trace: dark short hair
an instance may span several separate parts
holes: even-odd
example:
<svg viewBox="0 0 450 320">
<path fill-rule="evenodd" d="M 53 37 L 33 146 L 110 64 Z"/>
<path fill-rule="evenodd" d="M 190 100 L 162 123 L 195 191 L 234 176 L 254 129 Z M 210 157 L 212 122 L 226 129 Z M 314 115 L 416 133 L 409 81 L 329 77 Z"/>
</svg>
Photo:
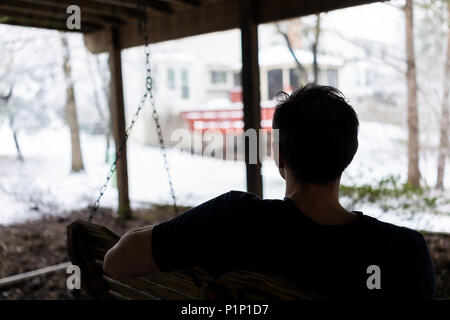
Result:
<svg viewBox="0 0 450 320">
<path fill-rule="evenodd" d="M 358 144 L 357 139 L 359 122 L 355 111 L 346 101 L 342 93 L 336 88 L 314 84 L 308 84 L 297 89 L 289 95 L 283 92 L 284 97 L 277 106 L 273 118 L 273 129 L 279 129 L 279 149 L 287 165 L 293 172 L 299 182 L 324 184 L 332 181 L 339 177 L 352 160 L 356 152 Z"/>
</svg>

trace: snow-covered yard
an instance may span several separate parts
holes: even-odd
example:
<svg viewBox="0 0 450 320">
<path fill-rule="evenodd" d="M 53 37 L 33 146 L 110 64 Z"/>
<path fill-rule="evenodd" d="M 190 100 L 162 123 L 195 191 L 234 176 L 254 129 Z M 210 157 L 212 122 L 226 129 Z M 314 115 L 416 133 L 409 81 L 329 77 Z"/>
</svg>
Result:
<svg viewBox="0 0 450 320">
<path fill-rule="evenodd" d="M 82 135 L 82 145 L 86 172 L 74 174 L 70 174 L 70 142 L 68 130 L 62 129 L 50 129 L 31 135 L 20 136 L 23 151 L 26 161 L 21 163 L 15 159 L 15 150 L 12 138 L 7 128 L 0 128 L 0 224 L 7 224 L 33 218 L 37 218 L 43 214 L 60 214 L 66 211 L 85 207 L 92 203 L 105 179 L 109 168 L 104 162 L 105 145 L 103 137 Z M 179 203 L 187 205 L 195 205 L 229 190 L 245 190 L 245 165 L 240 162 L 224 161 L 187 154 L 177 150 L 169 150 L 169 159 L 176 193 Z M 369 183 L 373 183 L 388 175 L 399 175 L 401 179 L 405 178 L 407 161 L 405 144 L 406 138 L 406 130 L 395 126 L 371 122 L 362 122 L 360 129 L 360 145 L 357 155 L 343 177 L 343 183 L 347 185 Z M 170 203 L 170 198 L 168 186 L 159 149 L 130 142 L 128 147 L 130 188 L 130 195 L 133 207 L 147 207 L 152 203 Z M 358 210 L 382 220 L 418 229 L 450 232 L 450 208 L 449 204 L 439 208 L 440 214 L 429 212 L 417 213 L 385 212 L 375 204 L 367 203 L 351 209 Z M 284 194 L 283 182 L 274 164 L 270 160 L 263 163 L 264 193 L 266 198 L 282 198 Z M 421 160 L 422 175 L 426 184 L 433 185 L 436 171 L 435 155 L 423 154 Z M 102 201 L 103 206 L 116 206 L 116 191 L 114 187 L 110 185 Z M 447 169 L 446 184 L 446 198 L 450 198 L 450 175 Z M 344 204 L 349 202 L 343 197 Z"/>
</svg>

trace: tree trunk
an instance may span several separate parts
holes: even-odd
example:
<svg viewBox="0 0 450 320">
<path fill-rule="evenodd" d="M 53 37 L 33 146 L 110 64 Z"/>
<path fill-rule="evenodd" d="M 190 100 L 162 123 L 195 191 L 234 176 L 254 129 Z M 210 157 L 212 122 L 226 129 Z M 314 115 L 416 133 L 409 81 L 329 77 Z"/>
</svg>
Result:
<svg viewBox="0 0 450 320">
<path fill-rule="evenodd" d="M 278 23 L 275 23 L 276 28 L 279 33 L 283 36 L 286 42 L 286 44 L 297 66 L 297 70 L 298 74 L 301 84 L 306 84 L 308 81 L 307 71 L 299 60 L 295 53 L 291 43 L 287 34 L 287 33 L 282 31 Z"/>
<path fill-rule="evenodd" d="M 316 16 L 315 35 L 315 39 L 312 50 L 313 52 L 313 71 L 314 83 L 318 83 L 319 79 L 319 68 L 317 58 L 318 52 L 318 48 L 320 33 L 320 14 L 317 14 Z"/>
<path fill-rule="evenodd" d="M 407 113 L 408 135 L 408 177 L 407 182 L 414 187 L 420 187 L 420 179 L 421 177 L 419 169 L 419 135 L 418 114 L 417 91 L 416 69 L 415 62 L 414 44 L 413 21 L 413 5 L 412 0 L 407 0 L 404 9 L 405 14 L 406 46 L 407 68 L 406 76 L 407 80 Z"/>
<path fill-rule="evenodd" d="M 442 106 L 440 128 L 440 138 L 438 158 L 438 162 L 437 179 L 436 188 L 440 189 L 444 189 L 444 177 L 446 157 L 448 153 L 449 143 L 448 139 L 449 115 L 449 106 L 450 84 L 450 3 L 448 1 L 447 4 L 448 19 L 449 25 L 447 33 L 447 47 L 445 67 L 444 82 L 444 88 Z"/>
<path fill-rule="evenodd" d="M 110 150 L 110 140 L 111 132 L 110 125 L 109 127 L 106 134 L 105 135 L 106 144 L 105 153 L 105 162 L 106 164 L 109 163 L 109 158 L 110 158 L 109 154 Z"/>
<path fill-rule="evenodd" d="M 96 55 L 96 63 L 98 72 L 102 75 L 102 89 L 107 101 L 107 106 L 111 106 L 111 101 L 110 86 L 111 88 L 110 79 L 106 75 L 106 73 L 101 70 L 101 65 L 99 55 Z M 108 163 L 109 161 L 110 139 L 112 134 L 111 117 L 108 107 L 107 109 L 105 117 L 102 117 L 102 120 L 107 122 L 105 134 L 106 147 L 105 154 L 105 163 Z"/>
<path fill-rule="evenodd" d="M 0 96 L 0 100 L 2 100 L 6 103 L 4 104 L 7 104 L 12 95 L 13 90 L 13 86 L 11 86 L 9 91 L 7 95 L 5 96 Z"/>
<path fill-rule="evenodd" d="M 74 93 L 73 82 L 71 78 L 70 51 L 68 46 L 68 42 L 65 35 L 61 35 L 61 40 L 64 50 L 64 68 L 66 80 L 66 120 L 70 130 L 71 142 L 72 163 L 71 168 L 72 172 L 78 172 L 84 170 L 81 149 L 79 133 L 79 127 L 77 117 L 77 113 L 75 100 Z"/>
<path fill-rule="evenodd" d="M 23 154 L 22 154 L 18 139 L 17 134 L 17 133 L 13 128 L 12 130 L 13 136 L 15 144 L 15 145 L 17 152 L 17 157 L 19 161 L 23 162 L 24 160 Z"/>
<path fill-rule="evenodd" d="M 17 153 L 17 159 L 22 162 L 25 160 L 21 151 L 20 145 L 19 143 L 16 129 L 14 129 L 14 114 L 12 114 L 8 117 L 9 119 L 9 125 L 11 129 L 16 149 Z M 13 92 L 13 86 L 11 86 L 9 92 L 6 96 L 0 96 L 0 100 L 3 100 L 4 104 L 8 104 Z"/>
</svg>

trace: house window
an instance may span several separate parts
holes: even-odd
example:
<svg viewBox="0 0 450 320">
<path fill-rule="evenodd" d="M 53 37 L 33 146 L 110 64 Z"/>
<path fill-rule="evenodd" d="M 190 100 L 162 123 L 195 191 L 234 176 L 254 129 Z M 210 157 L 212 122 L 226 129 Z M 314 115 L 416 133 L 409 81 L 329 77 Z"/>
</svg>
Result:
<svg viewBox="0 0 450 320">
<path fill-rule="evenodd" d="M 370 45 L 369 45 L 365 48 L 364 49 L 367 59 L 368 58 L 372 56 L 372 49 Z"/>
<path fill-rule="evenodd" d="M 233 85 L 237 87 L 240 87 L 241 85 L 241 72 L 234 72 L 233 75 Z"/>
<path fill-rule="evenodd" d="M 328 69 L 327 72 L 327 83 L 329 86 L 336 87 L 338 86 L 338 77 L 337 70 L 335 69 Z"/>
<path fill-rule="evenodd" d="M 290 70 L 289 68 L 289 84 L 292 90 L 293 90 L 298 87 L 300 83 L 299 78 L 299 70 L 295 68 L 291 68 Z"/>
<path fill-rule="evenodd" d="M 175 73 L 173 69 L 168 69 L 167 72 L 168 88 L 171 89 L 175 89 Z"/>
<path fill-rule="evenodd" d="M 274 99 L 277 94 L 278 93 L 283 90 L 282 75 L 282 69 L 274 69 L 268 71 L 268 98 L 270 99 Z"/>
<path fill-rule="evenodd" d="M 186 69 L 182 69 L 181 72 L 181 95 L 183 99 L 188 99 L 189 97 L 189 89 L 188 74 Z"/>
<path fill-rule="evenodd" d="M 376 79 L 376 75 L 374 71 L 367 69 L 365 75 L 365 84 L 366 86 L 370 86 L 374 85 Z"/>
<path fill-rule="evenodd" d="M 211 83 L 214 84 L 225 84 L 227 81 L 227 75 L 225 71 L 218 71 L 214 70 L 212 71 L 211 72 Z"/>
</svg>

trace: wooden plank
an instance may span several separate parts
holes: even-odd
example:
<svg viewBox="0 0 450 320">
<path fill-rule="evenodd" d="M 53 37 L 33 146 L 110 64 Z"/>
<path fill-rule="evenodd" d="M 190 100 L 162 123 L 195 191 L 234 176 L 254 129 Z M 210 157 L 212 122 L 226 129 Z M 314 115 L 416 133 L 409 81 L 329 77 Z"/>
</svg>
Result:
<svg viewBox="0 0 450 320">
<path fill-rule="evenodd" d="M 197 7 L 202 5 L 202 2 L 199 0 L 161 0 L 163 1 L 176 4 L 180 4 L 184 5 Z"/>
<path fill-rule="evenodd" d="M 128 184 L 127 157 L 127 148 L 125 142 L 126 138 L 125 134 L 125 117 L 123 91 L 121 57 L 121 50 L 118 29 L 112 28 L 110 31 L 110 36 L 109 59 L 111 74 L 111 114 L 112 128 L 115 145 L 116 154 L 121 152 L 121 155 L 117 162 L 117 180 L 119 200 L 118 209 L 119 216 L 126 218 L 131 217 L 130 206 Z"/>
<path fill-rule="evenodd" d="M 118 241 L 119 237 L 107 228 L 80 220 L 78 220 L 67 226 L 67 244 L 68 254 L 72 263 L 79 266 L 81 270 L 82 289 L 93 299 L 106 299 L 111 298 L 105 281 L 102 279 L 103 271 L 102 267 L 98 267 L 94 261 L 104 258 L 104 252 L 111 247 Z M 96 253 L 92 247 L 92 243 L 97 243 L 96 239 L 101 242 L 103 247 L 101 253 Z"/>
<path fill-rule="evenodd" d="M 324 299 L 324 297 L 312 292 L 307 291 L 292 283 L 274 274 L 253 272 L 249 271 L 239 271 L 224 274 L 218 279 L 210 283 L 206 297 L 207 299 L 258 300 L 275 300 L 279 299 L 286 300 L 311 300 Z"/>
<path fill-rule="evenodd" d="M 161 277 L 156 276 L 151 274 L 145 277 L 132 278 L 121 280 L 119 281 L 129 286 L 137 289 L 141 291 L 144 291 L 154 297 L 163 298 L 167 300 L 194 299 L 199 299 L 197 286 L 190 289 L 192 290 L 187 290 L 181 291 L 176 289 L 176 287 L 181 287 L 178 285 L 171 285 L 178 281 L 177 280 L 173 281 L 173 277 L 169 275 L 168 279 L 163 277 L 164 281 L 161 281 Z M 103 261 L 95 258 L 95 264 L 98 268 L 102 270 L 103 266 Z M 195 286 L 189 278 L 188 285 Z M 168 282 L 172 287 L 167 286 Z M 186 288 L 186 284 L 184 284 L 183 288 Z M 194 295 L 189 294 L 194 291 Z M 165 272 L 161 275 L 167 275 Z"/>
<path fill-rule="evenodd" d="M 120 281 L 118 281 L 109 277 L 105 275 L 103 275 L 103 279 L 107 282 L 110 289 L 111 290 L 133 300 L 161 300 L 156 297 L 146 292 L 139 290 Z"/>
<path fill-rule="evenodd" d="M 150 274 L 142 278 L 146 280 L 156 291 L 165 296 L 176 299 L 180 299 L 181 295 L 185 299 L 204 299 L 204 290 L 208 283 L 214 279 L 203 270 L 199 268 L 193 268 L 185 270 L 181 270 L 168 273 L 163 272 Z"/>
<path fill-rule="evenodd" d="M 25 27 L 30 27 L 47 29 L 54 30 L 66 31 L 79 32 L 92 32 L 101 29 L 101 26 L 97 24 L 87 23 L 82 24 L 81 29 L 67 30 L 66 20 L 55 20 L 50 18 L 40 17 L 41 16 L 26 14 L 28 15 L 20 15 L 13 13 L 4 11 L 0 13 L 0 20 L 2 24 L 6 24 Z"/>
<path fill-rule="evenodd" d="M 177 39 L 205 33 L 228 30 L 239 26 L 239 9 L 237 0 L 211 2 L 198 7 L 193 7 L 178 11 L 170 15 L 158 15 L 160 16 L 149 15 L 148 22 L 149 39 L 151 43 Z M 122 49 L 130 47 L 143 45 L 143 36 L 138 30 L 138 21 L 131 21 L 120 29 L 120 45 Z M 84 38 L 86 45 L 91 52 L 96 53 L 104 52 L 108 50 L 107 35 L 107 31 L 103 30 L 102 31 L 86 34 Z"/>
<path fill-rule="evenodd" d="M 67 267 L 72 263 L 70 262 L 65 262 L 60 264 L 59 264 L 27 272 L 0 279 L 0 288 L 11 286 L 15 284 L 35 277 L 53 272 L 67 269 Z"/>
<path fill-rule="evenodd" d="M 108 292 L 114 299 L 121 300 L 131 300 L 131 299 L 123 295 L 112 290 L 108 290 Z"/>
<path fill-rule="evenodd" d="M 40 3 L 29 3 L 26 1 L 17 0 L 13 2 L 8 2 L 0 1 L 0 14 L 2 14 L 13 17 L 26 17 L 29 15 L 40 19 L 44 18 L 45 19 L 52 18 L 52 20 L 58 20 L 65 25 L 68 15 L 66 11 L 66 7 L 56 7 Z M 107 26 L 124 24 L 124 20 L 116 17 L 106 17 L 101 14 L 94 14 L 87 12 L 83 12 L 81 18 L 82 24 L 86 23 L 90 23 L 97 25 Z"/>
<path fill-rule="evenodd" d="M 56 8 L 60 8 L 65 10 L 68 6 L 74 4 L 80 6 L 82 13 L 89 13 L 121 18 L 136 18 L 138 15 L 138 11 L 134 8 L 126 8 L 108 5 L 107 4 L 97 3 L 91 0 L 38 0 L 39 4 L 49 6 Z M 38 2 L 35 0 L 21 0 L 22 2 L 26 2 L 31 4 L 35 4 Z"/>
<path fill-rule="evenodd" d="M 253 139 L 249 139 L 245 146 L 246 177 L 247 185 L 247 191 L 262 197 L 263 193 L 261 169 L 261 162 L 259 158 L 259 133 L 261 117 L 260 98 L 260 87 L 258 53 L 258 26 L 255 19 L 255 1 L 249 0 L 242 0 L 241 5 L 240 21 L 242 56 L 242 86 L 244 121 L 244 131 L 251 129 L 256 130 L 256 146 L 250 145 Z M 254 157 L 250 157 L 250 152 L 256 151 L 256 164 L 248 163 Z"/>
<path fill-rule="evenodd" d="M 165 13 L 173 13 L 173 10 L 170 4 L 166 2 L 159 0 L 142 0 L 143 2 L 147 7 L 160 12 Z M 113 5 L 119 7 L 134 8 L 138 7 L 135 1 L 123 0 L 94 0 L 92 1 L 96 2 Z"/>
<path fill-rule="evenodd" d="M 151 281 L 151 277 L 146 277 L 138 279 L 141 281 L 137 283 L 132 282 L 132 285 L 143 289 L 154 295 L 166 300 L 174 300 L 187 299 L 194 300 L 203 297 L 203 293 L 201 296 L 191 295 L 192 292 L 180 291 L 171 286 L 164 285 L 158 282 Z M 135 279 L 131 279 L 127 281 L 132 281 Z"/>
</svg>

